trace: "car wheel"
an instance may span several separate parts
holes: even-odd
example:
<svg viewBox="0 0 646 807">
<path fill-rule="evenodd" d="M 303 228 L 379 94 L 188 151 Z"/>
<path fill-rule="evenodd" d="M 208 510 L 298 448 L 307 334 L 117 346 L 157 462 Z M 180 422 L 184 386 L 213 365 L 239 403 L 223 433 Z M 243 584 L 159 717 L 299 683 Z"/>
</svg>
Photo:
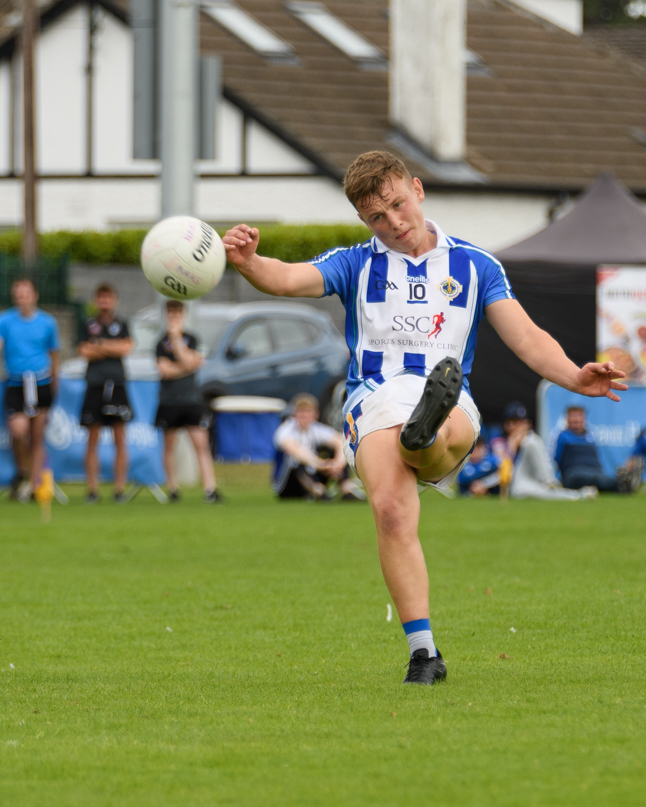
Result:
<svg viewBox="0 0 646 807">
<path fill-rule="evenodd" d="M 321 417 L 322 421 L 328 424 L 338 432 L 343 432 L 343 405 L 347 397 L 346 382 L 344 379 L 338 381 L 321 396 Z"/>
</svg>

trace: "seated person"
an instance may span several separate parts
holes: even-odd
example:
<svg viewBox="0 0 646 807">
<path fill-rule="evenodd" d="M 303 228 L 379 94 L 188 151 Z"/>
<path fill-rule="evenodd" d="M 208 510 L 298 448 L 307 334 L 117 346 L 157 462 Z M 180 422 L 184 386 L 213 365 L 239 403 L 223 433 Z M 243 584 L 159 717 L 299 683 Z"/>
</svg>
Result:
<svg viewBox="0 0 646 807">
<path fill-rule="evenodd" d="M 579 406 L 571 406 L 566 410 L 567 428 L 559 434 L 554 458 L 560 470 L 564 487 L 572 489 L 581 489 L 586 486 L 595 486 L 601 491 L 630 493 L 635 490 L 630 477 L 622 473 L 620 476 L 606 474 L 601 465 L 594 437 L 587 429 L 585 409 Z"/>
<path fill-rule="evenodd" d="M 474 448 L 466 464 L 458 476 L 459 489 L 461 494 L 467 496 L 483 496 L 489 493 L 498 494 L 500 489 L 500 475 L 499 470 L 502 460 L 491 451 L 482 433 L 477 440 Z"/>
<path fill-rule="evenodd" d="M 544 442 L 532 428 L 532 422 L 527 416 L 527 409 L 522 403 L 514 402 L 505 406 L 503 427 L 507 438 L 507 454 L 514 464 L 509 493 L 512 499 L 575 500 L 595 498 L 599 493 L 594 485 L 582 486 L 580 490 L 572 490 L 563 488 L 557 479 Z"/>
<path fill-rule="evenodd" d="M 343 437 L 329 426 L 318 422 L 319 409 L 316 397 L 302 392 L 291 401 L 292 415 L 277 430 L 274 436 L 274 445 L 277 451 L 273 490 L 280 498 L 293 498 L 310 497 L 318 500 L 327 499 L 327 483 L 333 479 L 339 480 L 342 499 L 348 501 L 359 500 L 354 483 L 349 479 L 347 463 L 343 453 Z"/>
<path fill-rule="evenodd" d="M 177 428 L 185 428 L 196 452 L 204 493 L 204 502 L 208 504 L 222 503 L 223 499 L 217 488 L 212 455 L 210 449 L 208 433 L 211 418 L 205 411 L 204 401 L 196 380 L 196 372 L 203 362 L 197 350 L 197 341 L 195 336 L 184 331 L 184 306 L 181 301 L 170 300 L 166 301 L 167 331 L 156 346 L 157 364 L 161 380 L 158 409 L 154 425 L 164 431 L 164 463 L 167 476 L 170 502 L 180 501 L 175 452 Z"/>
<path fill-rule="evenodd" d="M 618 477 L 629 478 L 632 487 L 636 492 L 641 487 L 645 464 L 646 464 L 646 429 L 642 429 L 635 442 L 632 453 L 624 465 L 618 471 Z"/>
</svg>

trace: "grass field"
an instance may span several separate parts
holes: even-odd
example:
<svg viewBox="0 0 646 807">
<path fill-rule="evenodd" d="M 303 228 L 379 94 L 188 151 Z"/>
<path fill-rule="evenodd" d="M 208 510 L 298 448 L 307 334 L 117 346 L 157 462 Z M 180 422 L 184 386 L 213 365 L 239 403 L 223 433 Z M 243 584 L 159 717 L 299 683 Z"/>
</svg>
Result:
<svg viewBox="0 0 646 807">
<path fill-rule="evenodd" d="M 266 469 L 222 469 L 226 506 L 204 507 L 195 493 L 177 506 L 159 506 L 144 492 L 128 506 L 82 505 L 83 489 L 70 487 L 70 506 L 55 506 L 51 525 L 41 525 L 37 508 L 0 501 L 0 693 L 0 804 L 18 807 L 217 805 L 264 806 L 377 805 L 642 805 L 646 794 L 646 496 L 577 503 L 450 501 L 428 492 L 423 498 L 421 532 L 432 583 L 432 625 L 450 672 L 447 683 L 433 687 L 402 687 L 407 648 L 398 620 L 386 621 L 388 595 L 381 578 L 368 506 L 273 502 L 265 485 Z"/>
</svg>

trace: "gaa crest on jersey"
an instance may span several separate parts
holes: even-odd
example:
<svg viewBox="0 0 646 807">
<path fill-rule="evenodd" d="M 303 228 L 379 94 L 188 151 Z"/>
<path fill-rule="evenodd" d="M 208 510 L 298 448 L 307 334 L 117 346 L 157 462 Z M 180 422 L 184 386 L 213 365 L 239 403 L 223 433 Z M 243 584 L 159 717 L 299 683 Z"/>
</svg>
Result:
<svg viewBox="0 0 646 807">
<path fill-rule="evenodd" d="M 463 292 L 463 286 L 454 278 L 448 275 L 436 288 L 446 297 L 451 300 L 458 296 Z"/>
<path fill-rule="evenodd" d="M 120 322 L 116 321 L 109 325 L 107 330 L 110 335 L 114 337 L 118 335 L 122 331 L 122 326 Z"/>
</svg>

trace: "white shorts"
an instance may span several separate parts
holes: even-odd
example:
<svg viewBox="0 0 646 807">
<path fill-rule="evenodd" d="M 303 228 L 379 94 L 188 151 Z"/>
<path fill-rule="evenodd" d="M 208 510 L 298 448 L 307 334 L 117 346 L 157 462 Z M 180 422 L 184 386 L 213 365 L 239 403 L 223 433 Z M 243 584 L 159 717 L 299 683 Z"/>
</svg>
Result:
<svg viewBox="0 0 646 807">
<path fill-rule="evenodd" d="M 359 403 L 355 403 L 344 415 L 344 439 L 343 450 L 349 465 L 356 470 L 355 455 L 362 438 L 375 431 L 387 429 L 407 422 L 422 396 L 427 378 L 412 374 L 402 374 L 387 380 L 374 392 L 369 392 Z M 480 416 L 474 401 L 466 391 L 462 389 L 456 406 L 463 410 L 471 422 L 474 432 L 474 445 L 480 433 Z M 442 479 L 432 483 L 422 483 L 440 489 L 449 489 L 466 463 L 468 454 L 461 463 Z"/>
</svg>

